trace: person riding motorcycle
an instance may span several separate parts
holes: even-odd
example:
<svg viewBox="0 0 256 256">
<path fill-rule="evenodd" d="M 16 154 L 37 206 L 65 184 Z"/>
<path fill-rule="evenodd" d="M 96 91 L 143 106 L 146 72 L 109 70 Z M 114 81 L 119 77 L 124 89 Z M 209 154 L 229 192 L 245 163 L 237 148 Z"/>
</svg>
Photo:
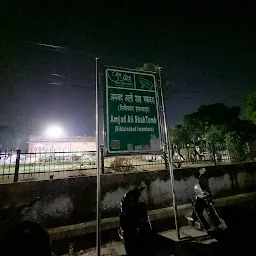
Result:
<svg viewBox="0 0 256 256">
<path fill-rule="evenodd" d="M 207 203 L 205 199 L 206 196 L 208 196 L 208 198 L 211 198 L 211 191 L 209 185 L 206 169 L 205 168 L 201 168 L 199 171 L 199 185 L 197 185 L 195 186 L 195 190 L 196 196 L 195 194 L 194 210 L 192 216 L 193 219 L 195 219 L 199 218 L 203 226 L 206 231 L 209 231 L 211 228 L 210 224 L 207 222 L 203 214 L 205 209 L 206 207 L 207 209 Z"/>
<path fill-rule="evenodd" d="M 147 213 L 147 208 L 145 202 L 140 202 L 139 197 L 140 199 L 141 191 L 146 187 L 142 187 L 140 190 L 136 188 L 132 190 L 125 194 L 121 202 L 120 224 L 119 235 L 121 239 L 124 243 L 127 255 L 150 255 L 150 252 L 147 251 L 147 244 L 150 239 L 151 233 L 151 225 Z"/>
<path fill-rule="evenodd" d="M 139 201 L 140 195 L 141 192 L 137 189 L 128 192 L 122 200 L 121 217 L 122 215 L 121 222 L 121 226 L 123 226 L 124 230 L 133 230 L 131 231 L 136 230 L 139 225 L 140 227 L 140 221 L 145 219 L 146 217 L 147 219 L 147 212 L 146 205 L 143 203 Z"/>
<path fill-rule="evenodd" d="M 199 171 L 199 184 L 202 190 L 205 191 L 211 196 L 211 191 L 209 185 L 208 174 L 207 176 L 206 168 L 201 168 Z"/>
</svg>

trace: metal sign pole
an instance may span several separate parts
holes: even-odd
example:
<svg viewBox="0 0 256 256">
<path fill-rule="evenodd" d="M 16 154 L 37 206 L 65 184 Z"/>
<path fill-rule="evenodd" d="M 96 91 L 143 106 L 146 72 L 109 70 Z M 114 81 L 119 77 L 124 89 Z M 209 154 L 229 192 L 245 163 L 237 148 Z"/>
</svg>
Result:
<svg viewBox="0 0 256 256">
<path fill-rule="evenodd" d="M 99 138 L 100 134 L 99 129 L 99 102 L 98 77 L 98 62 L 99 58 L 95 57 L 96 71 L 96 76 L 95 80 L 96 92 L 96 140 L 97 160 L 97 223 L 96 242 L 96 248 L 97 256 L 101 256 L 101 179 L 100 174 L 101 176 L 100 161 L 100 151 Z"/>
<path fill-rule="evenodd" d="M 177 237 L 180 241 L 180 234 L 178 220 L 178 215 L 176 202 L 176 198 L 174 186 L 174 182 L 173 163 L 172 150 L 170 149 L 170 145 L 169 141 L 167 124 L 166 119 L 165 109 L 164 102 L 162 86 L 161 71 L 161 67 L 159 67 L 159 71 L 160 91 L 161 96 L 160 94 L 161 99 L 163 123 L 164 127 L 165 140 L 168 157 L 168 165 L 170 174 L 171 186 L 172 195 L 173 203 L 174 214 L 175 220 L 175 226 L 177 234 Z"/>
</svg>

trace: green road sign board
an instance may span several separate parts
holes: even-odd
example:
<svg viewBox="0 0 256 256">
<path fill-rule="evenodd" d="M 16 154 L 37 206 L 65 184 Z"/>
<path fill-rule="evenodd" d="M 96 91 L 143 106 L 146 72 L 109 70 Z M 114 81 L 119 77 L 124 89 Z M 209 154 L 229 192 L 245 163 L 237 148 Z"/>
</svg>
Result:
<svg viewBox="0 0 256 256">
<path fill-rule="evenodd" d="M 158 100 L 156 89 L 156 85 L 155 76 L 152 74 L 128 71 L 120 69 L 107 68 L 105 72 L 106 82 L 106 87 L 105 94 L 106 98 L 105 113 L 105 124 L 107 152 L 111 154 L 116 153 L 155 152 L 162 151 L 162 143 L 159 125 Z"/>
</svg>

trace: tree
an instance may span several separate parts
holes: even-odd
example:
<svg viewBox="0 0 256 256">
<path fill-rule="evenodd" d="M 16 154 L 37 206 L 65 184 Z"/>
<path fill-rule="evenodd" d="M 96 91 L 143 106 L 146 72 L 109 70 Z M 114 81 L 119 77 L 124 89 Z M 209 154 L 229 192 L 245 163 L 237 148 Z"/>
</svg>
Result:
<svg viewBox="0 0 256 256">
<path fill-rule="evenodd" d="M 185 146 L 191 142 L 191 136 L 190 131 L 183 126 L 182 125 L 178 125 L 174 127 L 169 127 L 169 131 L 168 132 L 170 140 L 171 143 L 177 145 L 177 146 L 182 148 L 187 147 Z"/>
<path fill-rule="evenodd" d="M 143 71 L 148 71 L 153 72 L 157 74 L 157 79 L 159 83 L 159 72 L 160 66 L 153 63 L 144 63 L 144 64 L 136 69 Z M 161 71 L 161 77 L 162 89 L 165 97 L 165 92 L 167 91 L 169 82 L 168 81 L 166 78 L 166 77 Z"/>
<path fill-rule="evenodd" d="M 227 126 L 225 125 L 211 125 L 207 130 L 205 134 L 205 139 L 207 143 L 211 142 L 215 144 L 219 142 L 222 142 L 222 144 L 225 140 L 225 135 L 227 131 Z"/>
<path fill-rule="evenodd" d="M 240 108 L 238 107 L 229 107 L 222 103 L 214 103 L 216 104 L 204 105 L 200 106 L 197 111 L 191 114 L 185 115 L 183 119 L 183 124 L 186 129 L 192 131 L 191 138 L 192 141 L 196 141 L 198 138 L 206 140 L 208 142 L 222 140 L 222 139 L 227 131 L 232 128 L 233 124 L 239 122 Z"/>
<path fill-rule="evenodd" d="M 187 115 L 184 116 L 184 121 L 188 121 L 193 122 L 193 125 L 198 125 L 199 123 L 199 127 L 203 128 L 207 128 L 211 125 L 215 125 L 230 124 L 235 120 L 239 119 L 240 112 L 240 108 L 238 107 L 229 107 L 226 105 L 222 103 L 214 103 L 216 104 L 204 105 L 200 106 L 197 111 L 191 114 Z"/>
<path fill-rule="evenodd" d="M 159 72 L 159 68 L 160 66 L 153 63 L 145 63 L 141 66 L 137 68 L 140 70 L 145 71 L 149 71 L 157 73 Z"/>
<path fill-rule="evenodd" d="M 214 104 L 201 106 L 193 113 L 184 116 L 182 124 L 172 128 L 171 129 L 172 134 L 171 138 L 171 142 L 185 148 L 187 144 L 203 147 L 207 145 L 212 147 L 207 147 L 209 151 L 213 153 L 219 143 L 225 146 L 220 150 L 228 149 L 231 157 L 231 161 L 238 161 L 245 160 L 249 153 L 247 143 L 253 140 L 256 136 L 256 126 L 250 121 L 240 119 L 240 107 L 229 107 L 222 103 L 218 103 Z"/>
<path fill-rule="evenodd" d="M 251 120 L 255 125 L 256 123 L 256 91 L 252 91 L 247 97 L 244 106 L 245 113 L 245 117 L 247 120 Z"/>
</svg>

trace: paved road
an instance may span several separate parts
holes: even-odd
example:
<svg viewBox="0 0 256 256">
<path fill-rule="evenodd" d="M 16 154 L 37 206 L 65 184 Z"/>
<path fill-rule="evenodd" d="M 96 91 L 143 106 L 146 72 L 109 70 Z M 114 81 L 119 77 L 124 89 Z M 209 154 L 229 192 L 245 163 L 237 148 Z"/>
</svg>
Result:
<svg viewBox="0 0 256 256">
<path fill-rule="evenodd" d="M 164 231 L 157 235 L 151 248 L 156 251 L 154 255 L 157 256 L 183 256 L 187 255 L 194 256 L 202 256 L 200 255 L 214 256 L 218 255 L 222 256 L 233 255 L 231 256 L 242 255 L 255 255 L 255 249 L 256 243 L 253 231 L 256 230 L 256 223 L 255 219 L 256 213 L 256 203 L 244 205 L 238 207 L 228 207 L 221 215 L 226 221 L 229 228 L 226 232 L 221 235 L 213 234 L 210 238 L 206 233 L 200 232 L 189 226 L 182 227 L 180 231 L 182 239 L 185 237 L 190 238 L 178 242 L 175 230 Z M 107 256 L 113 256 L 126 255 L 123 245 L 119 242 L 113 242 L 102 247 L 102 255 Z M 80 254 L 84 256 L 96 256 L 95 248 Z"/>
<path fill-rule="evenodd" d="M 218 241 L 215 239 L 210 237 L 203 233 L 196 231 L 190 227 L 186 226 L 181 228 L 181 233 L 182 237 L 186 236 L 190 236 L 190 239 L 177 242 L 175 230 L 171 230 L 160 233 L 155 241 L 154 245 L 152 247 L 151 251 L 155 250 L 154 256 L 188 256 L 186 255 L 195 256 L 201 256 L 205 255 L 210 256 L 214 256 L 218 255 L 222 256 L 233 255 L 231 256 L 242 255 L 256 255 L 253 253 L 249 253 L 253 251 L 254 244 L 249 241 L 241 241 L 230 239 L 226 237 L 225 241 Z M 124 247 L 121 242 L 114 242 L 103 246 L 101 252 L 103 256 L 122 256 L 126 255 Z M 97 256 L 94 248 L 80 255 L 85 256 Z"/>
<path fill-rule="evenodd" d="M 180 254 L 181 249 L 179 246 L 175 230 L 168 230 L 170 231 L 165 231 L 160 233 L 155 236 L 154 243 L 152 250 L 156 251 L 154 255 L 164 256 L 165 255 L 176 255 L 178 250 Z M 113 242 L 102 246 L 102 252 L 101 250 L 102 255 L 107 256 L 113 256 L 126 255 L 124 247 L 122 243 L 120 242 Z M 183 237 L 188 236 L 193 236 L 195 241 L 201 236 L 205 236 L 205 233 L 195 230 L 189 226 L 186 226 L 181 228 L 181 234 Z M 86 256 L 96 256 L 96 252 L 94 248 L 90 250 L 81 255 Z M 205 240 L 209 243 L 209 239 Z M 216 240 L 210 239 L 214 242 Z"/>
</svg>

